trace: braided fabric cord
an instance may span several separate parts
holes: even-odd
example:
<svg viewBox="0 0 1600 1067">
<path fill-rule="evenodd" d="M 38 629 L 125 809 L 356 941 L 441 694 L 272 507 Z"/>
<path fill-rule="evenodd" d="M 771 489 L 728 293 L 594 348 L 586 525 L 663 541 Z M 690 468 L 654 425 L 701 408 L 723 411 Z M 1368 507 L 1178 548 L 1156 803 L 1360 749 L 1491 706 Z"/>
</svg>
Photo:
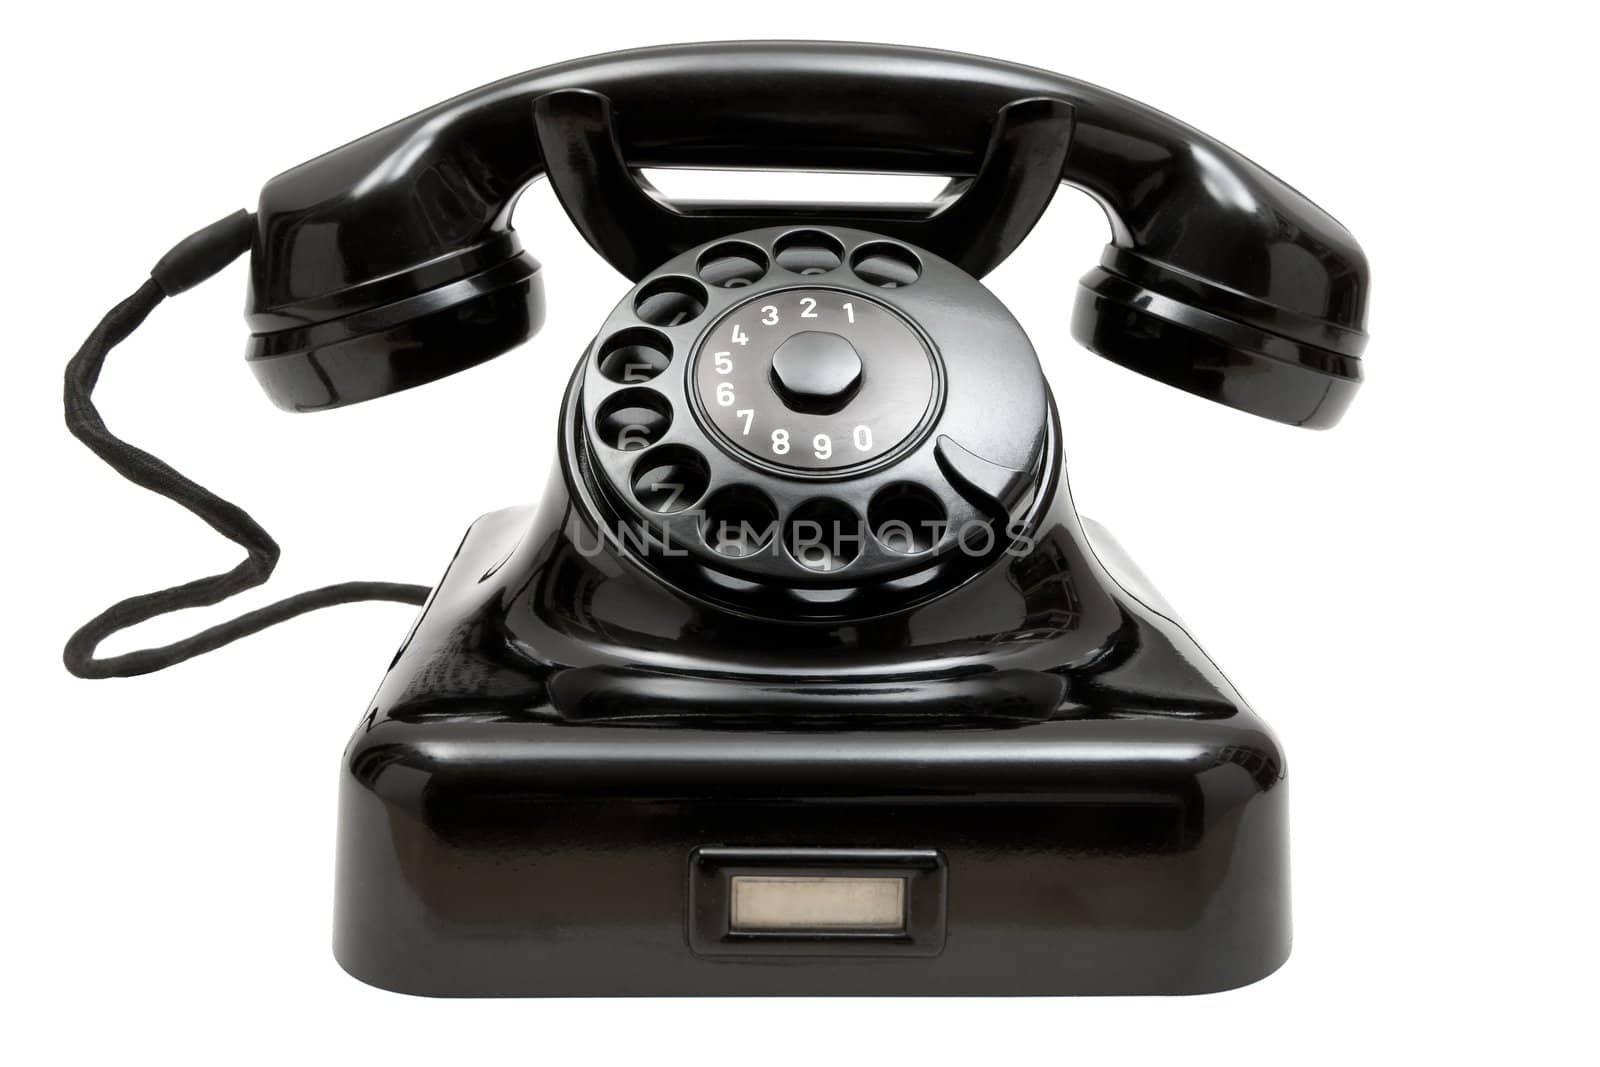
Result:
<svg viewBox="0 0 1600 1067">
<path fill-rule="evenodd" d="M 246 557 L 230 571 L 118 601 L 77 630 L 66 643 L 62 659 L 69 672 L 81 678 L 127 677 L 158 671 L 311 611 L 352 602 L 374 600 L 421 605 L 430 592 L 427 586 L 381 582 L 345 582 L 297 594 L 166 645 L 100 658 L 94 655 L 100 643 L 113 634 L 169 612 L 211 605 L 267 582 L 278 561 L 281 550 L 265 529 L 241 508 L 192 481 L 160 459 L 110 433 L 91 398 L 108 353 L 137 329 L 163 300 L 215 274 L 249 248 L 254 226 L 254 216 L 240 211 L 182 241 L 156 266 L 151 278 L 104 316 L 65 368 L 64 407 L 67 429 L 99 457 L 131 482 L 178 503 L 245 550 Z"/>
</svg>

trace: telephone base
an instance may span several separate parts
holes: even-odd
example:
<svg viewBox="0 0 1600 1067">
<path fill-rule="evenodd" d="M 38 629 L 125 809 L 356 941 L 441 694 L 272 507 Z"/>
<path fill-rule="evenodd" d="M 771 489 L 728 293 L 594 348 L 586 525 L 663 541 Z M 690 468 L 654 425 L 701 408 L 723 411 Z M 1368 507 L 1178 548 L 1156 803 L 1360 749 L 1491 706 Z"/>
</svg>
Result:
<svg viewBox="0 0 1600 1067">
<path fill-rule="evenodd" d="M 398 992 L 442 996 L 1195 994 L 1237 987 L 1271 974 L 1290 951 L 1286 783 L 1277 743 L 1186 636 L 1098 530 L 1089 528 L 1096 555 L 1071 558 L 1085 604 L 1099 563 L 1132 651 L 1097 675 L 1102 690 L 1190 693 L 1165 705 L 1124 703 L 1043 717 L 850 724 L 765 708 L 759 683 L 749 699 L 766 720 L 566 718 L 548 712 L 564 681 L 521 660 L 507 627 L 573 595 L 551 553 L 566 507 L 557 493 L 537 521 L 527 508 L 488 515 L 472 529 L 347 751 L 341 787 L 335 953 L 359 980 Z M 581 598 L 589 621 L 611 605 L 638 620 L 643 587 L 623 597 L 626 570 L 607 571 L 606 582 Z"/>
<path fill-rule="evenodd" d="M 1046 723 L 1014 731 L 737 735 L 685 729 L 519 726 L 460 717 L 439 721 L 393 746 L 380 728 L 361 744 L 361 758 L 386 764 L 372 784 L 347 775 L 342 796 L 337 957 L 353 977 L 396 992 L 445 996 L 1193 994 L 1245 985 L 1273 972 L 1289 954 L 1285 783 L 1262 789 L 1275 756 L 1238 730 L 1180 721 Z M 941 869 L 935 881 L 908 880 L 904 937 L 728 937 L 727 891 L 706 883 L 748 870 L 803 878 L 916 875 L 918 859 Z M 931 931 L 914 929 L 918 909 L 936 912 Z M 705 852 L 734 856 L 707 864 Z"/>
</svg>

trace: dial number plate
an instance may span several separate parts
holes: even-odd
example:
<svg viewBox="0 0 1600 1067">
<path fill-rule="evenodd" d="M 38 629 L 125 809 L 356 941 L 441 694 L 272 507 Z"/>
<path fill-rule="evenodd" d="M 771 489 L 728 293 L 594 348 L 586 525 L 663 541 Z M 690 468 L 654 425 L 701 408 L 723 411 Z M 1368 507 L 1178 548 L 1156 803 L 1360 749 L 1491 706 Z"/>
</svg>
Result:
<svg viewBox="0 0 1600 1067">
<path fill-rule="evenodd" d="M 768 465 L 802 471 L 837 471 L 872 462 L 896 450 L 923 424 L 936 398 L 937 378 L 932 355 L 918 333 L 894 311 L 861 293 L 821 288 L 800 288 L 762 294 L 728 311 L 706 334 L 696 352 L 692 379 L 703 418 L 738 452 Z M 774 354 L 787 340 L 807 331 L 845 339 L 860 359 L 859 379 L 824 411 L 785 397 L 783 385 L 774 372 Z M 801 348 L 827 350 L 825 345 Z"/>
</svg>

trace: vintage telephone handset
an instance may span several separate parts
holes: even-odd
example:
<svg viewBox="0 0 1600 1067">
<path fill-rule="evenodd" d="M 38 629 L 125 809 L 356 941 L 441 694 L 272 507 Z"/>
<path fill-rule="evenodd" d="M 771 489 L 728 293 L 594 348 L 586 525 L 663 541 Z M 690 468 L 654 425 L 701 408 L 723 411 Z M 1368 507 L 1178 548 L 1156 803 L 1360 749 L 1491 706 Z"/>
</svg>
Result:
<svg viewBox="0 0 1600 1067">
<path fill-rule="evenodd" d="M 1278 179 L 1202 133 L 1117 94 L 1039 70 L 951 53 L 877 45 L 777 42 L 683 45 L 602 55 L 518 75 L 428 109 L 273 178 L 258 204 L 188 238 L 93 333 L 67 371 L 66 416 L 74 432 L 130 479 L 183 503 L 249 552 L 233 572 L 119 603 L 72 637 L 65 663 L 85 678 L 153 671 L 310 609 L 361 598 L 426 604 L 345 754 L 334 948 L 350 973 L 385 988 L 439 994 L 1199 992 L 1252 981 L 1279 966 L 1289 950 L 1284 767 L 1273 737 L 1104 532 L 1076 516 L 1063 477 L 1055 410 L 1028 336 L 979 279 L 1019 245 L 1063 181 L 1095 197 L 1111 221 L 1112 243 L 1075 289 L 1072 334 L 1098 355 L 1199 396 L 1282 422 L 1321 429 L 1337 422 L 1360 383 L 1368 270 L 1347 230 Z M 108 433 L 89 399 L 105 355 L 160 302 L 251 251 L 248 364 L 276 404 L 298 412 L 343 407 L 433 380 L 509 351 L 544 319 L 540 272 L 508 222 L 519 194 L 542 176 L 593 248 L 635 283 L 580 358 L 563 399 L 557 470 L 541 503 L 480 518 L 436 588 L 352 582 L 291 598 L 167 647 L 96 659 L 104 636 L 170 609 L 213 603 L 267 579 L 278 548 L 248 515 Z M 643 167 L 779 168 L 948 175 L 946 193 L 930 205 L 669 203 L 640 176 Z"/>
</svg>

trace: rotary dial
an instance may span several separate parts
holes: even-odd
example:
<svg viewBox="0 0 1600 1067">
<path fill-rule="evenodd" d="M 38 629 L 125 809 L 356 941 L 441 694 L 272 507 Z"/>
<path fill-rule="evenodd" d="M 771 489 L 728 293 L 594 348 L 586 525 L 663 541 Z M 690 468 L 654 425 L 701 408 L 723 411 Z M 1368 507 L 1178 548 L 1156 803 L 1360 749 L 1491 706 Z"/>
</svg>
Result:
<svg viewBox="0 0 1600 1067">
<path fill-rule="evenodd" d="M 1050 417 L 1043 380 L 1027 337 L 992 294 L 952 264 L 900 241 L 852 229 L 791 226 L 748 231 L 684 251 L 643 278 L 602 324 L 567 395 L 565 444 L 572 485 L 590 522 L 628 556 L 678 588 L 761 617 L 826 619 L 868 616 L 949 589 L 1005 548 L 1013 525 L 1041 500 Z"/>
</svg>

